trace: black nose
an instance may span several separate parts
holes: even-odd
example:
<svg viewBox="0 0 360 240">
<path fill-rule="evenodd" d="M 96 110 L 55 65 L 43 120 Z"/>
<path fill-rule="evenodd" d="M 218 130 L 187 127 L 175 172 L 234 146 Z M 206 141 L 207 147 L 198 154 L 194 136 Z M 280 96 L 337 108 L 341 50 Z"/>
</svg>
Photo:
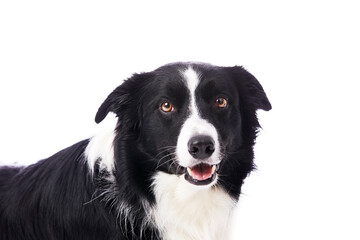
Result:
<svg viewBox="0 0 360 240">
<path fill-rule="evenodd" d="M 200 135 L 191 138 L 188 143 L 188 150 L 189 152 L 194 158 L 199 159 L 204 159 L 210 157 L 214 151 L 215 150 L 214 145 L 214 141 L 210 136 Z"/>
</svg>

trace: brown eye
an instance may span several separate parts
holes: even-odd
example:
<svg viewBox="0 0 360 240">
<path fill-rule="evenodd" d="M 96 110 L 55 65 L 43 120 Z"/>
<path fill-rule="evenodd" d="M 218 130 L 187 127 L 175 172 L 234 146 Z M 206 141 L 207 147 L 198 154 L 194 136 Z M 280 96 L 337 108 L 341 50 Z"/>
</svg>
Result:
<svg viewBox="0 0 360 240">
<path fill-rule="evenodd" d="M 216 103 L 217 107 L 221 108 L 225 108 L 227 105 L 227 100 L 225 98 L 221 97 L 216 99 Z"/>
<path fill-rule="evenodd" d="M 161 110 L 165 112 L 172 112 L 174 109 L 171 103 L 167 102 L 165 102 L 161 104 Z"/>
</svg>

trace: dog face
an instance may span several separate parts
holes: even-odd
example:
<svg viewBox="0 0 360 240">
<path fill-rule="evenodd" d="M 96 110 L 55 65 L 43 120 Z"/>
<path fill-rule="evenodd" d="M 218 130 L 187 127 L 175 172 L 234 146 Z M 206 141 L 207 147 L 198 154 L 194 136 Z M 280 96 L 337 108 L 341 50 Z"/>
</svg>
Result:
<svg viewBox="0 0 360 240">
<path fill-rule="evenodd" d="M 117 129 L 117 140 L 125 139 L 133 145 L 132 147 L 143 154 L 140 161 L 147 161 L 140 166 L 148 166 L 148 177 L 158 171 L 183 176 L 190 184 L 210 187 L 218 182 L 231 190 L 231 186 L 238 186 L 253 167 L 252 160 L 253 156 L 252 149 L 256 135 L 256 130 L 259 126 L 256 117 L 256 109 L 270 110 L 271 106 L 259 82 L 249 73 L 241 67 L 221 67 L 200 63 L 174 63 L 159 68 L 152 72 L 134 75 L 113 91 L 101 106 L 96 116 L 96 122 L 101 122 L 110 110 L 119 117 Z"/>
</svg>

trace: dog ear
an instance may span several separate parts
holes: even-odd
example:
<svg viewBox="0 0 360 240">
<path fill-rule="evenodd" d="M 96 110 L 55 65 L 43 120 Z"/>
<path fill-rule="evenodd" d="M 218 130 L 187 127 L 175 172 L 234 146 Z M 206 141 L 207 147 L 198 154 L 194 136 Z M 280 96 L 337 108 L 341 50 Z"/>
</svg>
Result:
<svg viewBox="0 0 360 240">
<path fill-rule="evenodd" d="M 102 104 L 99 109 L 95 117 L 95 122 L 99 123 L 106 117 L 109 112 L 114 112 L 120 119 L 123 112 L 128 111 L 126 115 L 136 118 L 139 110 L 139 106 L 133 106 L 141 96 L 143 89 L 146 89 L 147 80 L 153 76 L 152 72 L 136 74 L 126 80 L 111 93 Z"/>
<path fill-rule="evenodd" d="M 247 101 L 255 110 L 260 109 L 267 111 L 272 109 L 271 103 L 269 101 L 263 88 L 259 82 L 255 77 L 242 67 L 238 66 L 230 67 L 230 70 L 236 80 L 236 85 L 237 83 L 241 94 Z"/>
<path fill-rule="evenodd" d="M 121 85 L 115 89 L 106 99 L 99 108 L 95 117 L 95 121 L 96 123 L 100 123 L 107 115 L 110 112 L 118 113 L 123 105 L 126 105 L 129 100 L 129 93 L 124 92 L 124 87 Z"/>
</svg>

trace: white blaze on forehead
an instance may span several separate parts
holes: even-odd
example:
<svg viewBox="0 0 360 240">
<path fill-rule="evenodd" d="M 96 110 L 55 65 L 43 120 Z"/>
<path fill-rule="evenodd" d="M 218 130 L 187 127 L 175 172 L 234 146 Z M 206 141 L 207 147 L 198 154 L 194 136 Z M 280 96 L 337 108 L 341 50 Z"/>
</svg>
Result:
<svg viewBox="0 0 360 240">
<path fill-rule="evenodd" d="M 188 149 L 188 143 L 191 138 L 195 136 L 202 135 L 206 135 L 212 137 L 215 142 L 215 150 L 208 162 L 211 164 L 215 164 L 219 163 L 220 151 L 219 146 L 218 135 L 216 130 L 214 126 L 205 119 L 201 118 L 196 101 L 196 97 L 195 93 L 197 88 L 199 84 L 201 75 L 194 70 L 190 65 L 186 70 L 181 72 L 185 82 L 189 90 L 190 94 L 190 99 L 189 110 L 190 114 L 188 118 L 184 123 L 180 132 L 177 143 L 177 148 L 176 152 L 178 157 L 179 163 L 181 166 L 188 167 L 193 166 L 197 164 L 193 157 L 189 154 Z"/>
<path fill-rule="evenodd" d="M 199 114 L 197 109 L 195 101 L 196 101 L 195 92 L 200 80 L 200 76 L 196 71 L 191 68 L 193 67 L 189 67 L 188 69 L 183 72 L 182 73 L 185 80 L 190 93 L 190 110 L 192 115 L 196 114 L 197 115 Z"/>
</svg>

